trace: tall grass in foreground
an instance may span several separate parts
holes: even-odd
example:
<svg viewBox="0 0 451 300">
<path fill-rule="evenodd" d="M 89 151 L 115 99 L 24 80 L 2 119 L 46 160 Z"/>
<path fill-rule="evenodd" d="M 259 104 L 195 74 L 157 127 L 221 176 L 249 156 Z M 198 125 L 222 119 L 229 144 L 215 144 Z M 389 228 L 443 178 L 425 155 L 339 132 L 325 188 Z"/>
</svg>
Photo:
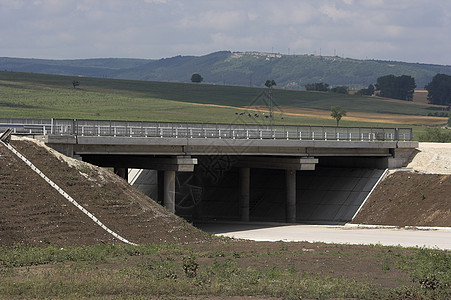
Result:
<svg viewBox="0 0 451 300">
<path fill-rule="evenodd" d="M 318 299 L 345 298 L 372 299 L 376 298 L 447 299 L 451 296 L 451 253 L 437 250 L 418 249 L 405 254 L 386 251 L 382 261 L 395 260 L 397 268 L 410 273 L 413 283 L 401 285 L 394 289 L 383 289 L 363 280 L 358 281 L 341 276 L 323 276 L 307 272 L 288 266 L 282 267 L 266 266 L 256 263 L 240 267 L 240 259 L 250 255 L 249 253 L 226 252 L 195 249 L 176 245 L 142 245 L 138 246 L 120 245 L 100 245 L 100 246 L 57 248 L 53 247 L 37 248 L 18 246 L 0 248 L 0 298 L 69 298 L 73 299 L 86 297 L 131 298 L 199 296 L 267 296 L 287 299 L 314 298 Z M 286 260 L 287 255 L 293 255 L 286 248 L 272 253 L 252 253 L 253 259 L 260 260 L 268 255 Z M 389 271 L 390 267 L 387 263 L 384 270 Z"/>
</svg>

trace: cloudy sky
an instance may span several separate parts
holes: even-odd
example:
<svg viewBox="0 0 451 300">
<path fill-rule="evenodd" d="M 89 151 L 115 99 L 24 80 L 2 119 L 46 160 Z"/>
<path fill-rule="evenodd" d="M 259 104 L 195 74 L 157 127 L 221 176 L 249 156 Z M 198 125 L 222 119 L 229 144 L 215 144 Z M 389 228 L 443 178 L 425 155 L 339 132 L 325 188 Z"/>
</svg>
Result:
<svg viewBox="0 0 451 300">
<path fill-rule="evenodd" d="M 158 59 L 180 55 L 202 55 L 221 50 L 276 52 L 286 54 L 312 54 L 333 55 L 363 59 L 376 59 L 451 65 L 451 0 L 228 0 L 0 0 L 0 57 L 50 58 L 55 59 L 111 57 L 144 58 Z"/>
</svg>

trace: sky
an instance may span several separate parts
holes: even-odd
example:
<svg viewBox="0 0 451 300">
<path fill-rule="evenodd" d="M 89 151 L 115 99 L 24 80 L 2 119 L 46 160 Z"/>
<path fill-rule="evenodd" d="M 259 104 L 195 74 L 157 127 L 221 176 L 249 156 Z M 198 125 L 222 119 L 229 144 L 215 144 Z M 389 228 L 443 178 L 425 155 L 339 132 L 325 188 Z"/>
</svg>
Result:
<svg viewBox="0 0 451 300">
<path fill-rule="evenodd" d="M 183 55 L 197 56 L 225 50 L 234 52 L 253 51 L 298 55 L 309 54 L 365 59 L 373 59 L 451 65 L 451 0 L 445 0 L 219 0 L 0 0 L 0 57 L 40 58 L 45 59 L 113 58 L 136 58 L 157 59 Z"/>
</svg>

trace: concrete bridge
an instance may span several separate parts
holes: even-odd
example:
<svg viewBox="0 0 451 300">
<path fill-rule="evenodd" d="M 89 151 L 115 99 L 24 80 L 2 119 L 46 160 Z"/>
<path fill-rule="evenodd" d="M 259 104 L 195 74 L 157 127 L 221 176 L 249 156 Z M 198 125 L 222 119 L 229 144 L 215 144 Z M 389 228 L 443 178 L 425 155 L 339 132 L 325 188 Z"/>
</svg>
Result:
<svg viewBox="0 0 451 300">
<path fill-rule="evenodd" d="M 17 134 L 30 134 L 41 136 L 46 144 L 64 154 L 104 167 L 113 167 L 116 173 L 127 179 L 130 168 L 153 170 L 148 180 L 154 182 L 149 194 L 173 212 L 198 218 L 224 213 L 225 217 L 247 221 L 251 219 L 265 219 L 266 210 L 273 211 L 278 217 L 274 220 L 292 222 L 313 220 L 322 213 L 318 206 L 307 217 L 305 207 L 318 200 L 318 195 L 325 191 L 334 199 L 343 186 L 348 186 L 347 196 L 342 196 L 352 209 L 341 203 L 340 212 L 334 207 L 334 217 L 328 217 L 330 221 L 345 221 L 351 218 L 365 194 L 369 192 L 371 184 L 365 182 L 375 183 L 384 169 L 401 167 L 419 144 L 412 141 L 412 130 L 408 128 L 365 128 L 298 126 L 274 126 L 252 125 L 106 121 L 52 119 L 48 120 L 0 119 L 0 128 L 9 127 Z M 320 182 L 323 187 L 314 193 L 305 186 L 305 179 L 314 185 Z M 331 210 L 323 194 L 319 206 Z M 331 188 L 338 181 L 342 183 L 338 190 L 327 190 L 327 182 Z M 316 170 L 315 174 L 324 174 L 317 178 L 308 173 Z M 342 175 L 351 179 L 352 184 L 342 179 Z M 353 196 L 359 200 L 351 201 Z"/>
</svg>

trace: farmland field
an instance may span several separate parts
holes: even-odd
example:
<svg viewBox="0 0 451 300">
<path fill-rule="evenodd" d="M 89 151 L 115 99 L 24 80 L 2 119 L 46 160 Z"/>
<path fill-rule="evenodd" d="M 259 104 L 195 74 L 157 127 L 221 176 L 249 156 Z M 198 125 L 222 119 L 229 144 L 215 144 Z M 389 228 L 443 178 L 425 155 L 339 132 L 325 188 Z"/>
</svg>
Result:
<svg viewBox="0 0 451 300">
<path fill-rule="evenodd" d="M 244 87 L 163 82 L 135 81 L 34 74 L 30 73 L 0 72 L 0 117 L 55 118 L 134 120 L 202 122 L 217 123 L 264 123 L 264 119 L 249 118 L 240 116 L 241 112 L 267 111 L 268 98 L 261 95 L 266 89 Z M 345 126 L 412 127 L 416 136 L 424 130 L 424 126 L 443 126 L 448 118 L 430 115 L 443 113 L 443 107 L 430 105 L 424 102 L 424 92 L 421 93 L 419 102 L 409 102 L 373 97 L 315 92 L 274 89 L 273 98 L 276 105 L 275 124 L 285 124 L 335 126 L 335 121 L 330 116 L 330 106 L 338 105 L 349 112 L 339 124 Z M 80 81 L 80 85 L 74 89 L 72 80 Z"/>
</svg>

